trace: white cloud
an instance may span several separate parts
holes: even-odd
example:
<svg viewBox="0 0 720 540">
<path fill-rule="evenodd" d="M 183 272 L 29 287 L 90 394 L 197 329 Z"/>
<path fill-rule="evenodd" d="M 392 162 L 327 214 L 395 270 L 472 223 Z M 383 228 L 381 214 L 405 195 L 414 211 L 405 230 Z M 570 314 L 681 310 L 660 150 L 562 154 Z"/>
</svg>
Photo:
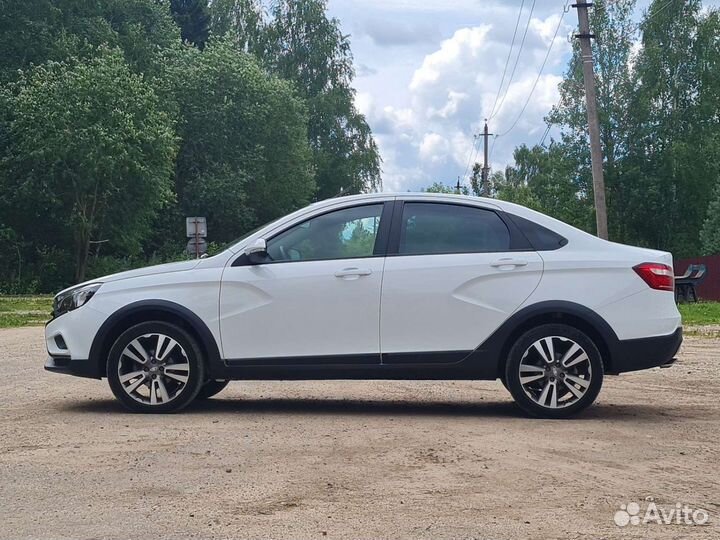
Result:
<svg viewBox="0 0 720 540">
<path fill-rule="evenodd" d="M 433 163 L 440 163 L 445 161 L 450 147 L 449 142 L 442 136 L 436 133 L 425 133 L 419 147 L 419 156 L 421 160 Z"/>
<path fill-rule="evenodd" d="M 440 79 L 450 72 L 459 73 L 465 66 L 476 63 L 487 41 L 487 35 L 491 28 L 488 24 L 472 28 L 464 28 L 457 30 L 451 38 L 442 42 L 440 49 L 436 52 L 426 56 L 420 68 L 415 72 L 409 87 L 411 91 L 420 91 L 425 87 L 440 84 L 444 86 L 446 79 Z"/>
<path fill-rule="evenodd" d="M 383 160 L 384 189 L 395 191 L 416 190 L 438 181 L 454 185 L 458 175 L 465 173 L 469 156 L 482 157 L 482 148 L 474 147 L 473 135 L 479 132 L 494 103 L 510 47 L 513 29 L 518 16 L 519 2 L 463 0 L 367 0 L 361 3 L 344 0 L 329 0 L 346 14 L 336 13 L 353 28 L 353 50 L 357 63 L 373 67 L 375 74 L 363 69 L 363 77 L 355 80 L 358 91 L 358 107 L 366 116 L 378 143 Z M 507 85 L 528 15 L 528 4 L 524 10 L 503 89 L 507 94 L 500 109 L 489 123 L 491 133 L 503 133 L 514 123 L 527 99 L 558 24 L 563 2 L 537 2 L 511 85 Z M 521 143 L 537 144 L 546 127 L 543 120 L 557 100 L 559 83 L 571 50 L 567 37 L 575 22 L 566 14 L 544 71 L 522 116 L 509 134 L 497 140 L 490 164 L 496 170 L 512 162 L 512 150 Z"/>
</svg>

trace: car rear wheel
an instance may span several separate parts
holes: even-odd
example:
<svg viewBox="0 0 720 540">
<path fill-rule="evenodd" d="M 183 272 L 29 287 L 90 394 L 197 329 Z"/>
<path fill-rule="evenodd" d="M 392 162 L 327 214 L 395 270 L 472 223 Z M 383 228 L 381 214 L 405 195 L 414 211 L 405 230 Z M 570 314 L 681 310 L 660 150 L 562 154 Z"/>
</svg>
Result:
<svg viewBox="0 0 720 540">
<path fill-rule="evenodd" d="M 134 412 L 155 412 L 162 413 L 178 411 L 188 405 L 196 396 L 201 389 L 204 378 L 204 367 L 202 354 L 195 340 L 182 328 L 165 322 L 158 321 L 141 323 L 130 328 L 121 334 L 112 346 L 107 363 L 107 375 L 110 386 L 114 394 L 123 405 Z"/>
<path fill-rule="evenodd" d="M 203 384 L 196 398 L 201 400 L 208 399 L 214 396 L 223 390 L 227 386 L 230 381 L 226 380 L 209 380 Z"/>
<path fill-rule="evenodd" d="M 528 413 L 534 416 L 550 418 L 565 418 L 585 409 L 594 402 L 601 388 L 603 379 L 603 365 L 601 356 L 595 344 L 586 334 L 571 326 L 560 324 L 546 324 L 528 331 L 519 338 L 510 351 L 505 370 L 505 384 L 519 406 Z"/>
</svg>

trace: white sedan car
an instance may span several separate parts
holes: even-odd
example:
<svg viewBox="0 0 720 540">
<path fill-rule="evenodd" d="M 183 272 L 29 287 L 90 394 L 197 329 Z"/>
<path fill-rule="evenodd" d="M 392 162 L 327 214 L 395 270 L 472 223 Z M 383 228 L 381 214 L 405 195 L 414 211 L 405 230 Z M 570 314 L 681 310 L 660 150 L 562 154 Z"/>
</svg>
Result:
<svg viewBox="0 0 720 540">
<path fill-rule="evenodd" d="M 140 269 L 100 278 L 63 291 L 55 297 L 53 317 L 46 327 L 47 370 L 100 379 L 106 377 L 115 396 L 130 410 L 142 412 L 178 411 L 197 398 L 208 398 L 223 389 L 230 380 L 275 379 L 330 379 L 501 380 L 521 408 L 534 416 L 566 417 L 588 407 L 598 395 L 605 375 L 671 365 L 682 340 L 681 318 L 674 302 L 672 254 L 607 242 L 527 208 L 497 200 L 448 195 L 406 193 L 361 195 L 328 200 L 311 205 L 252 232 L 217 256 Z"/>
</svg>

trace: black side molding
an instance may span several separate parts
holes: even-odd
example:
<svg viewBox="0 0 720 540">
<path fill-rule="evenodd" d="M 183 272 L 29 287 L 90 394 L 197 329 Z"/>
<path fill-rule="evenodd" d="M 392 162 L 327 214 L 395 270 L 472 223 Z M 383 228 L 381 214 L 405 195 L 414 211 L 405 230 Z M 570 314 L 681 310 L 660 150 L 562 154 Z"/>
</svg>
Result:
<svg viewBox="0 0 720 540">
<path fill-rule="evenodd" d="M 284 357 L 275 357 L 232 359 L 225 360 L 228 367 L 247 367 L 292 366 L 296 367 L 307 366 L 352 366 L 356 365 L 369 366 L 380 364 L 380 353 L 375 354 L 359 354 L 337 355 L 306 356 Z"/>
</svg>

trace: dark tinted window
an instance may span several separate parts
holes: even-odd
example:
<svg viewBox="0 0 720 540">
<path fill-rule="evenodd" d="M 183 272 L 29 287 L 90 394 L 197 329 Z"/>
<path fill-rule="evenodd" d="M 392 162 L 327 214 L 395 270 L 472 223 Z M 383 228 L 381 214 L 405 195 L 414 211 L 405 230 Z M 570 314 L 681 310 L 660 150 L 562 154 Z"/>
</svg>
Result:
<svg viewBox="0 0 720 540">
<path fill-rule="evenodd" d="M 378 233 L 383 204 L 375 204 L 342 209 L 315 217 L 292 227 L 269 240 L 267 244 L 267 252 L 273 262 L 334 259 L 368 257 L 373 255 L 375 242 Z"/>
<path fill-rule="evenodd" d="M 459 205 L 431 203 L 406 203 L 404 206 L 399 250 L 399 254 L 430 254 L 453 253 L 490 252 L 508 251 L 510 247 L 510 234 L 504 223 L 494 211 Z"/>
<path fill-rule="evenodd" d="M 517 226 L 520 230 L 527 238 L 535 250 L 555 250 L 567 244 L 567 239 L 560 235 L 536 223 L 516 215 L 506 214 Z"/>
</svg>

